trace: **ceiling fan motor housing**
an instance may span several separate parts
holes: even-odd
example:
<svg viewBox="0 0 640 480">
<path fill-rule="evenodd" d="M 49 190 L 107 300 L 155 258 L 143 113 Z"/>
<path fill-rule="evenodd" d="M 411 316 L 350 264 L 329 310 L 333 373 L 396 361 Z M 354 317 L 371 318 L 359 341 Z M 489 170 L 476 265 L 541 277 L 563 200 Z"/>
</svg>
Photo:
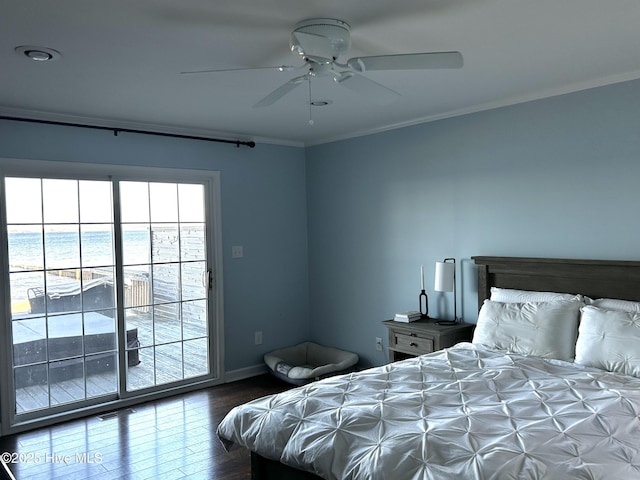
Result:
<svg viewBox="0 0 640 480">
<path fill-rule="evenodd" d="M 319 18 L 317 19 L 311 19 L 300 22 L 296 25 L 290 37 L 290 43 L 291 51 L 296 53 L 304 57 L 311 57 L 324 60 L 328 63 L 334 60 L 350 49 L 350 26 L 345 22 L 340 20 L 327 18 Z M 314 37 L 321 37 L 318 42 L 312 41 Z"/>
</svg>

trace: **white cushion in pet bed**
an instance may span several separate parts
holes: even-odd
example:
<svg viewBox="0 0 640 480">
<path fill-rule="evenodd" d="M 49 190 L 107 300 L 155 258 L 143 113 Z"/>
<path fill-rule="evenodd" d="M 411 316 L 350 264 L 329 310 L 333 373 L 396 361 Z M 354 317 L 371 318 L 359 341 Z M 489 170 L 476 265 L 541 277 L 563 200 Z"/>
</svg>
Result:
<svg viewBox="0 0 640 480">
<path fill-rule="evenodd" d="M 301 385 L 318 379 L 347 371 L 357 363 L 359 359 L 357 354 L 335 348 L 323 346 L 312 342 L 305 342 L 294 346 L 276 350 L 264 355 L 264 361 L 274 375 L 290 383 Z"/>
</svg>

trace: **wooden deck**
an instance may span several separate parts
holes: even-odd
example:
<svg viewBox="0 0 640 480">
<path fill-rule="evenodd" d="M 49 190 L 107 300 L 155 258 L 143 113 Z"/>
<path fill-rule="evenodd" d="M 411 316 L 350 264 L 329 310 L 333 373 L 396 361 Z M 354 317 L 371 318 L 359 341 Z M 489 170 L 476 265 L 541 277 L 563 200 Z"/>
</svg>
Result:
<svg viewBox="0 0 640 480">
<path fill-rule="evenodd" d="M 140 364 L 127 366 L 127 389 L 131 391 L 173 382 L 208 374 L 207 328 L 205 324 L 189 323 L 177 324 L 168 320 L 152 322 L 150 313 L 127 319 L 127 329 L 137 329 L 140 346 L 138 352 Z M 84 380 L 81 376 L 52 383 L 49 389 L 47 384 L 27 386 L 16 390 L 16 413 L 21 413 L 100 396 L 111 395 L 117 391 L 117 378 L 114 364 L 112 369 L 100 373 L 87 375 L 85 388 Z"/>
</svg>

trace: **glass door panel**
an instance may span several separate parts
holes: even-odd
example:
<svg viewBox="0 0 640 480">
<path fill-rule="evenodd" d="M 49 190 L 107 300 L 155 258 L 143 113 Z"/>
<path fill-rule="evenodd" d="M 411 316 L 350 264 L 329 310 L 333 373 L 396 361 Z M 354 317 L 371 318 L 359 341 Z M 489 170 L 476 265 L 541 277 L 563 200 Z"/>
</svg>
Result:
<svg viewBox="0 0 640 480">
<path fill-rule="evenodd" d="M 68 180 L 9 177 L 5 179 L 9 265 L 13 362 L 12 369 L 15 399 L 14 414 L 21 415 L 69 404 L 85 403 L 94 398 L 117 393 L 117 353 L 114 244 L 111 181 Z"/>
<path fill-rule="evenodd" d="M 148 182 L 120 182 L 123 259 L 123 269 L 129 294 L 125 294 L 125 324 L 128 331 L 136 331 L 139 342 L 137 365 L 128 365 L 126 386 L 131 391 L 166 384 L 208 374 L 210 361 L 207 301 L 207 266 L 205 224 L 205 191 L 202 185 Z"/>
</svg>

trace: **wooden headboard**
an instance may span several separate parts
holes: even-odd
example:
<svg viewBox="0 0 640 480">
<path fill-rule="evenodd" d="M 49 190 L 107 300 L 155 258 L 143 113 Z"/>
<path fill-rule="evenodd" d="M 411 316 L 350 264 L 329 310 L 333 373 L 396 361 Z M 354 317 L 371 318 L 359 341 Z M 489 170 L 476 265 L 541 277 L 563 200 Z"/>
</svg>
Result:
<svg viewBox="0 0 640 480">
<path fill-rule="evenodd" d="M 478 269 L 478 309 L 489 296 L 491 286 L 536 291 L 548 291 L 581 294 L 594 298 L 613 298 L 640 301 L 640 261 L 620 261 L 538 258 L 504 257 L 476 256 L 472 257 Z"/>
</svg>

